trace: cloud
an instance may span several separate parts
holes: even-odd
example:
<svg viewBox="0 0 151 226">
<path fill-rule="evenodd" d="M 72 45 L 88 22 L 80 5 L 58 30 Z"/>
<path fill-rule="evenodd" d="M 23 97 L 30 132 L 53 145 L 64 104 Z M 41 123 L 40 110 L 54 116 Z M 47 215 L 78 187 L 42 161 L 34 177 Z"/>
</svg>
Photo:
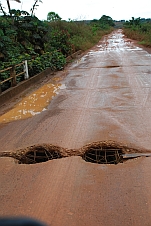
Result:
<svg viewBox="0 0 151 226">
<path fill-rule="evenodd" d="M 54 11 L 54 12 L 58 13 L 61 18 L 67 20 L 70 18 L 73 19 L 99 19 L 103 14 L 110 16 L 114 19 L 116 20 L 125 19 L 129 20 L 132 16 L 137 17 L 144 17 L 148 18 L 151 17 L 151 13 L 149 12 L 150 6 L 150 0 L 144 0 L 143 2 L 143 6 L 142 8 L 142 3 L 137 0 L 128 0 L 125 2 L 118 0 L 112 1 L 114 0 L 107 0 L 103 1 L 97 0 L 78 0 L 74 1 L 68 0 L 63 0 L 65 1 L 60 0 L 50 1 L 46 0 L 42 0 L 43 2 L 44 3 L 39 3 L 39 7 L 35 11 L 36 16 L 40 19 L 46 19 L 47 17 L 48 12 Z M 12 8 L 23 10 L 30 12 L 30 10 L 33 4 L 34 4 L 34 0 L 21 0 L 22 3 L 18 3 L 14 1 L 10 1 L 11 7 Z M 6 0 L 3 0 L 2 4 L 7 8 Z"/>
</svg>

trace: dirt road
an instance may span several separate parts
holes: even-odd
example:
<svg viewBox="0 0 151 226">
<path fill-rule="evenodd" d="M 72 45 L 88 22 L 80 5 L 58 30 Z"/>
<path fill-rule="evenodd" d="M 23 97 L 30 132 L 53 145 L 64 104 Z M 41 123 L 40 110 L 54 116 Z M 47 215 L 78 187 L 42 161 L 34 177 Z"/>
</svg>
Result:
<svg viewBox="0 0 151 226">
<path fill-rule="evenodd" d="M 46 143 L 69 149 L 78 149 L 90 142 L 111 140 L 137 149 L 143 152 L 151 152 L 151 146 L 151 59 L 151 55 L 123 36 L 122 31 L 118 30 L 107 36 L 95 47 L 49 81 L 41 88 L 25 98 L 11 110 L 0 117 L 0 152 L 22 149 L 34 145 Z M 53 226 L 78 225 L 82 226 L 87 225 L 111 225 L 115 226 L 128 225 L 147 226 L 151 225 L 151 206 L 150 202 L 151 196 L 151 179 L 150 175 L 151 165 L 151 158 L 142 157 L 115 165 L 97 164 L 86 162 L 78 155 L 37 164 L 18 164 L 11 158 L 0 158 L 0 215 L 31 216 L 41 220 Z"/>
<path fill-rule="evenodd" d="M 6 150 L 17 149 L 39 143 L 50 143 L 67 148 L 78 148 L 90 142 L 104 140 L 113 140 L 126 143 L 126 144 L 150 149 L 151 121 L 150 113 L 151 95 L 150 89 L 151 83 L 150 74 L 151 76 L 151 55 L 139 48 L 135 46 L 128 40 L 124 40 L 121 32 L 116 32 L 105 38 L 105 40 L 85 55 L 64 72 L 56 76 L 56 80 L 48 82 L 49 86 L 47 91 L 45 87 L 41 98 L 37 97 L 37 93 L 42 93 L 41 89 L 30 98 L 36 106 L 42 108 L 36 111 L 34 117 L 28 118 L 28 114 L 35 109 L 30 109 L 31 103 L 27 111 L 19 110 L 22 112 L 21 119 L 27 116 L 27 120 L 15 120 L 19 113 L 13 117 L 5 115 L 2 117 L 12 122 L 5 124 L 1 123 L 0 136 L 0 150 Z M 52 87 L 54 92 L 56 88 L 57 95 L 53 98 L 48 107 L 44 98 L 46 94 L 52 96 Z M 30 102 L 27 98 L 26 102 Z M 62 88 L 59 90 L 59 85 Z M 23 108 L 25 103 L 22 103 Z M 37 113 L 43 111 L 39 114 Z"/>
</svg>

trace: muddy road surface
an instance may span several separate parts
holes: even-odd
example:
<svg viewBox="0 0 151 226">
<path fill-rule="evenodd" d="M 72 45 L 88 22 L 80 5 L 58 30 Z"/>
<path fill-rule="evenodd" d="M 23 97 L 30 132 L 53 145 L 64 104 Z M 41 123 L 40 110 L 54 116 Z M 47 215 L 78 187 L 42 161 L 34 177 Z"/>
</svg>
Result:
<svg viewBox="0 0 151 226">
<path fill-rule="evenodd" d="M 147 226 L 151 225 L 151 179 L 150 175 L 151 169 L 151 159 L 150 155 L 130 159 L 123 161 L 122 157 L 126 154 L 151 152 L 151 55 L 140 47 L 136 46 L 132 41 L 124 37 L 120 29 L 105 37 L 93 48 L 51 79 L 47 79 L 46 83 L 21 99 L 12 107 L 12 103 L 2 108 L 0 119 L 0 151 L 1 155 L 0 160 L 0 216 L 28 216 L 44 221 L 47 225 L 58 226 L 110 225 L 115 226 L 128 225 Z"/>
<path fill-rule="evenodd" d="M 79 148 L 88 143 L 96 141 L 113 140 L 124 143 L 128 145 L 149 149 L 151 148 L 151 107 L 151 55 L 141 49 L 128 40 L 123 38 L 121 32 L 117 32 L 108 36 L 98 45 L 62 72 L 56 76 L 30 95 L 26 97 L 11 110 L 4 114 L 0 118 L 0 149 L 1 151 L 21 148 L 36 144 L 49 143 L 66 148 Z"/>
</svg>

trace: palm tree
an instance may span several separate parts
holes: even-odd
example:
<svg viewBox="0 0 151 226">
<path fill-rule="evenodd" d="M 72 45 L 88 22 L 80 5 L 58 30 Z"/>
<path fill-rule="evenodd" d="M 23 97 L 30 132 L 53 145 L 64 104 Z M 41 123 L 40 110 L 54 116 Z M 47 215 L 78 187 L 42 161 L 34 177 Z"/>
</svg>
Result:
<svg viewBox="0 0 151 226">
<path fill-rule="evenodd" d="M 7 1 L 8 8 L 10 15 L 12 15 L 11 12 L 10 4 L 9 0 L 5 0 Z M 19 3 L 21 3 L 21 1 L 19 0 L 13 0 Z"/>
</svg>

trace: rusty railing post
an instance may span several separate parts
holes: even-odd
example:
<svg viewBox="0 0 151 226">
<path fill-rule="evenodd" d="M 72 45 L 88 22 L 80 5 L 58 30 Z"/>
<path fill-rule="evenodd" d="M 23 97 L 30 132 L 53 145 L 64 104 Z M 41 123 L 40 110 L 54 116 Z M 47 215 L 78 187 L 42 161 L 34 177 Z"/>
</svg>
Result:
<svg viewBox="0 0 151 226">
<path fill-rule="evenodd" d="M 17 82 L 16 81 L 16 77 L 15 66 L 14 64 L 10 70 L 10 77 L 12 77 L 11 84 L 11 86 L 16 86 Z"/>
</svg>

